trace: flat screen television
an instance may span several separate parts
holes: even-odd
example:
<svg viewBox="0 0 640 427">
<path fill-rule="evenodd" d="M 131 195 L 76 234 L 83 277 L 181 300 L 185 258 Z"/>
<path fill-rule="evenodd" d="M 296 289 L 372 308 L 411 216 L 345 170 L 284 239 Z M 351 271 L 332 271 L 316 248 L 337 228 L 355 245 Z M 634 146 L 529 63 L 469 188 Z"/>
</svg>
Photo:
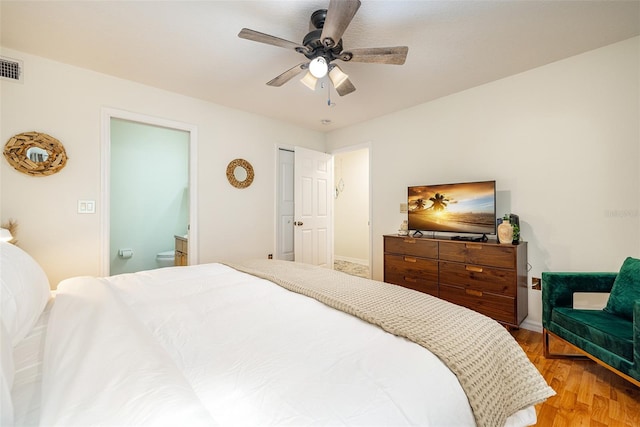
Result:
<svg viewBox="0 0 640 427">
<path fill-rule="evenodd" d="M 440 232 L 468 234 L 481 234 L 484 240 L 487 234 L 496 234 L 496 196 L 495 181 L 482 181 L 461 183 L 412 186 L 408 187 L 408 230 L 413 230 L 419 235 L 423 232 Z"/>
</svg>

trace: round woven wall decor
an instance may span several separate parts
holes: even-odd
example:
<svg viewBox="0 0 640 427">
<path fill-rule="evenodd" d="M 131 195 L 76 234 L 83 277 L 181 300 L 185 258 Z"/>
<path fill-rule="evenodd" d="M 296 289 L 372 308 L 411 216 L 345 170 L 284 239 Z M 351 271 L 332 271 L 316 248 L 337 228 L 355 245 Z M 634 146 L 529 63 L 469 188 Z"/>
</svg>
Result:
<svg viewBox="0 0 640 427">
<path fill-rule="evenodd" d="M 250 186 L 253 181 L 254 177 L 254 171 L 252 165 L 247 161 L 243 159 L 233 159 L 228 165 L 226 171 L 226 175 L 228 180 L 232 186 L 242 189 Z M 242 168 L 246 174 L 245 179 L 241 181 L 236 178 L 235 174 L 236 168 Z"/>
<path fill-rule="evenodd" d="M 4 148 L 4 155 L 10 165 L 20 172 L 34 176 L 45 176 L 57 173 L 66 165 L 67 157 L 64 147 L 60 141 L 50 135 L 33 131 L 22 133 L 15 135 L 9 139 Z"/>
</svg>

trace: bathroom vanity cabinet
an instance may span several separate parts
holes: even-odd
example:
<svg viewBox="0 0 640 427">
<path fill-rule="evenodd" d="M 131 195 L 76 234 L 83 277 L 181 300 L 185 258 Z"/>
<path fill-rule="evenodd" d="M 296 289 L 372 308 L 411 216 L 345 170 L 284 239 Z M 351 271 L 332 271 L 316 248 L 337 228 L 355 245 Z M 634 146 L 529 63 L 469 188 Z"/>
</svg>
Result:
<svg viewBox="0 0 640 427">
<path fill-rule="evenodd" d="M 184 237 L 175 235 L 175 266 L 188 266 L 188 239 Z"/>
</svg>

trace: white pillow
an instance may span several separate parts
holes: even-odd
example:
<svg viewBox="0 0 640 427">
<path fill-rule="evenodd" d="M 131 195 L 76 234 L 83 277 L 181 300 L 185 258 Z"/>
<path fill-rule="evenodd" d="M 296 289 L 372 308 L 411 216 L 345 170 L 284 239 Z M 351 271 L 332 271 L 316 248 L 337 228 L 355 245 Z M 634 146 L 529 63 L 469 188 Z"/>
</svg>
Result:
<svg viewBox="0 0 640 427">
<path fill-rule="evenodd" d="M 29 333 L 43 310 L 51 294 L 48 278 L 37 262 L 23 250 L 14 245 L 4 242 L 0 242 L 0 277 L 1 287 L 0 291 L 1 301 L 0 309 L 2 321 L 14 346 Z"/>
</svg>

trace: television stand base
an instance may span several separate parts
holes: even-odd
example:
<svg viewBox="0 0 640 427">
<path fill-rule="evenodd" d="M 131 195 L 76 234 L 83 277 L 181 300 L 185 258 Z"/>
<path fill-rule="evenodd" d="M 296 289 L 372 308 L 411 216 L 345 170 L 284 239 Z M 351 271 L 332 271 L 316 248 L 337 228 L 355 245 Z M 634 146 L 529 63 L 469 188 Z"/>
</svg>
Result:
<svg viewBox="0 0 640 427">
<path fill-rule="evenodd" d="M 488 237 L 484 234 L 480 237 L 460 236 L 455 236 L 451 237 L 451 240 L 464 241 L 484 242 L 488 241 Z"/>
<path fill-rule="evenodd" d="M 412 234 L 412 237 L 422 237 L 423 235 L 423 233 L 421 231 L 417 230 Z"/>
</svg>

